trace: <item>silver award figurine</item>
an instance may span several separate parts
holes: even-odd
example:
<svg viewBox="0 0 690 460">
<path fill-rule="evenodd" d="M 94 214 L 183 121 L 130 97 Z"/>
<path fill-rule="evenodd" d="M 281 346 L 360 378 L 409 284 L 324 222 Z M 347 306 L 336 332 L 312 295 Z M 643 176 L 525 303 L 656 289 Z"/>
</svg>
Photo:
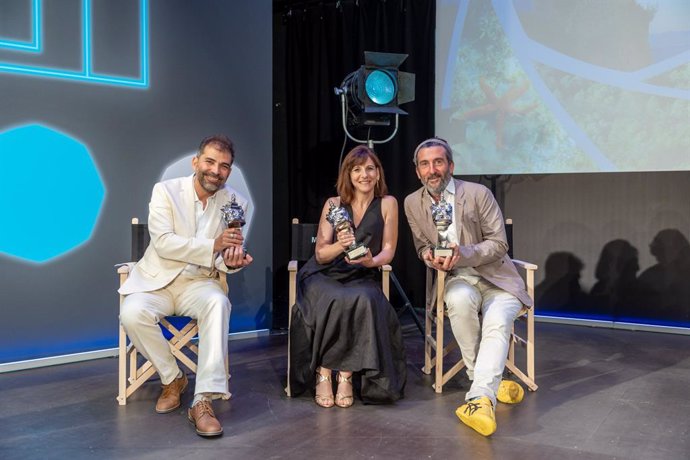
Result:
<svg viewBox="0 0 690 460">
<path fill-rule="evenodd" d="M 349 214 L 345 208 L 336 206 L 332 200 L 329 200 L 329 204 L 330 208 L 326 217 L 328 222 L 332 225 L 336 233 L 346 230 L 353 235 L 353 231 Z M 351 260 L 355 260 L 362 257 L 367 253 L 368 249 L 364 244 L 354 242 L 345 250 L 347 257 Z"/>
<path fill-rule="evenodd" d="M 452 221 L 453 208 L 451 204 L 446 201 L 442 194 L 442 196 L 438 203 L 432 203 L 431 208 L 432 218 L 437 229 L 438 235 L 438 243 L 433 249 L 433 257 L 448 257 L 453 255 L 453 248 L 448 247 L 448 242 L 447 231 Z"/>
<path fill-rule="evenodd" d="M 229 202 L 222 206 L 220 210 L 223 222 L 224 222 L 227 228 L 234 228 L 241 229 L 246 223 L 244 217 L 244 209 L 237 203 L 235 194 L 232 194 Z M 246 249 L 243 245 L 243 250 L 246 254 Z"/>
</svg>

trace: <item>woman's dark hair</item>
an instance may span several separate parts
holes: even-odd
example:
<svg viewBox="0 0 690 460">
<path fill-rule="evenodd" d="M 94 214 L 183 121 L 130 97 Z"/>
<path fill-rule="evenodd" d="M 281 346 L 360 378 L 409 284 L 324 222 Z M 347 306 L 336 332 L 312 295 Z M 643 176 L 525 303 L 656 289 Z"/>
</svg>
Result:
<svg viewBox="0 0 690 460">
<path fill-rule="evenodd" d="M 379 173 L 379 179 L 375 185 L 374 194 L 377 197 L 382 197 L 388 193 L 384 172 L 380 161 L 374 151 L 364 145 L 360 145 L 353 148 L 345 157 L 341 166 L 336 186 L 337 191 L 343 204 L 350 204 L 354 198 L 354 187 L 350 178 L 350 174 L 353 168 L 363 164 L 370 158 L 375 165 Z"/>
</svg>

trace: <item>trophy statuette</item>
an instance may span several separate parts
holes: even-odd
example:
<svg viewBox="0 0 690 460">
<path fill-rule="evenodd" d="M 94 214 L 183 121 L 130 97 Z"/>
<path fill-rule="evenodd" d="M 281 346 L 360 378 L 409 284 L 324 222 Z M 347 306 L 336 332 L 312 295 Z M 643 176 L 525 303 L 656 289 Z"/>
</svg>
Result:
<svg viewBox="0 0 690 460">
<path fill-rule="evenodd" d="M 229 202 L 222 206 L 220 210 L 222 218 L 222 220 L 227 228 L 234 228 L 241 229 L 246 223 L 244 217 L 244 210 L 237 202 L 235 194 L 233 193 Z M 246 255 L 246 248 L 243 246 L 242 249 Z"/>
<path fill-rule="evenodd" d="M 432 203 L 431 208 L 432 217 L 438 233 L 438 244 L 433 248 L 432 253 L 433 257 L 449 257 L 453 255 L 453 248 L 449 247 L 448 246 L 447 230 L 452 222 L 453 209 L 451 204 L 446 201 L 442 194 L 442 196 L 438 203 Z"/>
<path fill-rule="evenodd" d="M 336 233 L 345 230 L 353 235 L 353 231 L 349 214 L 344 207 L 336 206 L 332 200 L 329 200 L 329 206 L 330 208 L 326 217 L 328 222 L 332 225 Z M 361 258 L 368 252 L 368 248 L 364 244 L 354 242 L 345 250 L 347 257 L 351 260 L 355 260 Z"/>
</svg>

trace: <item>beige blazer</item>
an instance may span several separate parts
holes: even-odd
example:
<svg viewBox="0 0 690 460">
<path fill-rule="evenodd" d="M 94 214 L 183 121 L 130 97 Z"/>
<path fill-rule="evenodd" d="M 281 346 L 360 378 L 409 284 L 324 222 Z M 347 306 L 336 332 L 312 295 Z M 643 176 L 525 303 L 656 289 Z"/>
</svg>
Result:
<svg viewBox="0 0 690 460">
<path fill-rule="evenodd" d="M 458 234 L 460 257 L 457 266 L 464 267 L 472 267 L 486 280 L 517 297 L 525 305 L 532 307 L 532 301 L 526 291 L 524 282 L 507 254 L 508 247 L 502 213 L 491 192 L 485 187 L 479 184 L 453 179 L 455 186 L 455 223 Z M 422 260 L 422 254 L 429 248 L 437 244 L 438 234 L 432 219 L 430 207 L 432 203 L 432 199 L 426 188 L 422 187 L 405 198 L 404 205 L 406 216 L 412 232 L 414 243 L 418 255 Z M 433 269 L 427 267 L 427 307 L 431 305 L 436 297 L 436 282 L 435 277 L 430 276 Z"/>
<path fill-rule="evenodd" d="M 220 208 L 229 201 L 234 192 L 238 203 L 246 210 L 248 201 L 227 185 L 215 193 L 215 200 L 209 200 L 207 206 L 213 206 L 208 210 L 212 212 L 207 234 L 202 237 L 196 237 L 196 223 L 194 201 L 196 197 L 193 185 L 193 176 L 189 176 L 165 181 L 155 184 L 149 206 L 148 227 L 151 240 L 141 260 L 135 264 L 128 278 L 118 291 L 122 295 L 138 292 L 148 292 L 163 288 L 175 279 L 189 263 L 209 268 L 217 279 L 219 271 L 224 273 L 238 271 L 228 269 L 224 264 L 221 254 L 213 252 L 214 239 L 225 229 L 221 217 Z"/>
</svg>

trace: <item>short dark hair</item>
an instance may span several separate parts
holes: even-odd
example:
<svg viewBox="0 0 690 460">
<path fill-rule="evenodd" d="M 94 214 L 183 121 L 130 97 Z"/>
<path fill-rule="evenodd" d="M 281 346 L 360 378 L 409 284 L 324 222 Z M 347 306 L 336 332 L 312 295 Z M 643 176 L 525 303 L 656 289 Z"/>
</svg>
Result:
<svg viewBox="0 0 690 460">
<path fill-rule="evenodd" d="M 235 153 L 233 141 L 227 136 L 222 134 L 216 134 L 207 137 L 202 140 L 199 146 L 198 151 L 196 156 L 199 157 L 201 156 L 205 148 L 209 145 L 222 152 L 230 153 L 231 157 L 231 165 L 234 161 Z"/>
<path fill-rule="evenodd" d="M 447 141 L 441 138 L 437 137 L 432 137 L 421 142 L 416 148 L 414 152 L 413 158 L 413 162 L 417 167 L 417 162 L 418 152 L 422 149 L 431 147 L 440 146 L 444 148 L 445 153 L 448 163 L 453 163 L 452 150 L 450 146 Z"/>
<path fill-rule="evenodd" d="M 382 197 L 388 193 L 385 177 L 381 162 L 373 150 L 364 145 L 360 145 L 353 148 L 345 157 L 341 166 L 336 186 L 337 191 L 343 204 L 350 204 L 354 198 L 354 189 L 350 177 L 350 173 L 354 167 L 364 164 L 368 158 L 371 158 L 379 173 L 379 181 L 375 184 L 374 195 L 377 197 Z"/>
</svg>

